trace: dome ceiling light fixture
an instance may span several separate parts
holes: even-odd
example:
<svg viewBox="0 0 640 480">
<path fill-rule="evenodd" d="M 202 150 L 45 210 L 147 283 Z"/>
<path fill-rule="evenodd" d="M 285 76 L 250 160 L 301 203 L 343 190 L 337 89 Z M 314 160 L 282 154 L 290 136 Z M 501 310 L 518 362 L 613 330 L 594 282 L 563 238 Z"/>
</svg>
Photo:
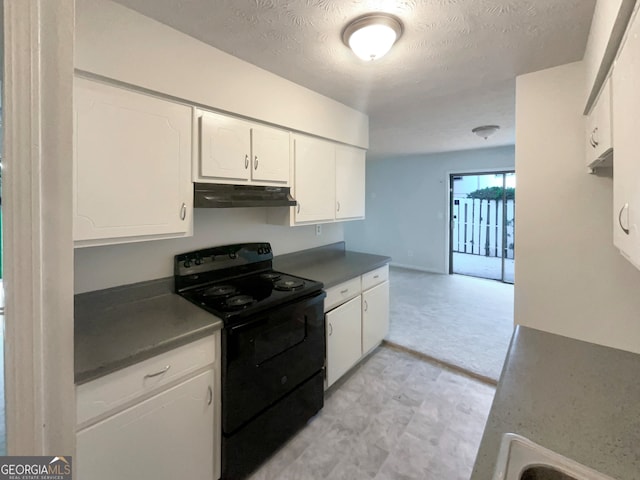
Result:
<svg viewBox="0 0 640 480">
<path fill-rule="evenodd" d="M 356 56 L 365 61 L 371 61 L 379 59 L 387 53 L 403 33 L 403 26 L 400 19 L 391 14 L 381 13 L 371 13 L 359 17 L 350 22 L 345 28 L 342 35 L 343 42 L 352 49 Z"/>
<path fill-rule="evenodd" d="M 480 137 L 484 138 L 486 140 L 500 129 L 500 127 L 496 125 L 485 125 L 483 126 L 479 126 L 472 129 L 472 133 L 474 133 Z"/>
</svg>

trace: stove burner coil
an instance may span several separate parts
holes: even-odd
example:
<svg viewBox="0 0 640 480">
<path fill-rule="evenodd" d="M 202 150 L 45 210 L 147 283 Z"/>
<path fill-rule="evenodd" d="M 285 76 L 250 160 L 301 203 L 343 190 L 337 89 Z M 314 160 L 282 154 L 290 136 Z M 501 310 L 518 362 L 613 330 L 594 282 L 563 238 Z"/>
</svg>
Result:
<svg viewBox="0 0 640 480">
<path fill-rule="evenodd" d="M 210 288 L 203 292 L 203 295 L 207 297 L 220 297 L 232 295 L 238 293 L 236 287 L 229 285 L 218 285 Z"/>
<path fill-rule="evenodd" d="M 268 272 L 260 275 L 261 278 L 267 280 L 274 281 L 280 279 L 281 275 L 279 273 L 273 272 Z"/>
<path fill-rule="evenodd" d="M 305 283 L 301 280 L 295 279 L 290 279 L 286 280 L 280 280 L 275 282 L 274 285 L 275 289 L 283 291 L 291 291 L 299 289 L 303 287 Z"/>
<path fill-rule="evenodd" d="M 225 307 L 232 309 L 240 309 L 252 304 L 255 301 L 254 298 L 248 295 L 237 295 L 227 299 L 225 302 Z"/>
</svg>

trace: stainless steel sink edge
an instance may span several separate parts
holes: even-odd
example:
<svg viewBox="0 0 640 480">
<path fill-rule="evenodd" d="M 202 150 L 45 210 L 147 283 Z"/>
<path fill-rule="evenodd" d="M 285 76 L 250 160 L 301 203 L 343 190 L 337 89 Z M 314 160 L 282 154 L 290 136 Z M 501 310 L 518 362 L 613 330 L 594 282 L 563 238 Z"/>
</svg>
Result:
<svg viewBox="0 0 640 480">
<path fill-rule="evenodd" d="M 507 433 L 503 435 L 494 473 L 493 480 L 519 480 L 527 468 L 538 466 L 547 466 L 555 469 L 578 480 L 616 480 L 610 477 L 535 443 L 519 434 Z"/>
</svg>

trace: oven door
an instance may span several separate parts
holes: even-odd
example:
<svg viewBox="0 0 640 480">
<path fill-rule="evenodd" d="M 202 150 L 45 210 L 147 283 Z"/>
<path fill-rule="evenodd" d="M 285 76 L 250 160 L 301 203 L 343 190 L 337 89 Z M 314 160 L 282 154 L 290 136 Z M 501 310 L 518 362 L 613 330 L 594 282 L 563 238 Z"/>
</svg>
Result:
<svg viewBox="0 0 640 480">
<path fill-rule="evenodd" d="M 224 435 L 229 435 L 322 369 L 325 355 L 325 335 L 323 309 L 324 291 L 312 296 L 263 312 L 241 324 L 223 330 L 222 335 L 222 419 Z"/>
</svg>

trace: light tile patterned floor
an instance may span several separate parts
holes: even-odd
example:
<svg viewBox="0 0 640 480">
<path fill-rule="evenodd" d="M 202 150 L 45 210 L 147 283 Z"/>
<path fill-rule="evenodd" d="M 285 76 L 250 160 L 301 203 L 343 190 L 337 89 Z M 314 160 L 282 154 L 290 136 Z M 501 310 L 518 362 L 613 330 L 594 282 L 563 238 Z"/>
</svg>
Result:
<svg viewBox="0 0 640 480">
<path fill-rule="evenodd" d="M 513 331 L 514 286 L 496 281 L 458 275 L 436 274 L 398 268 L 390 268 L 390 328 L 387 337 L 389 341 L 497 382 L 499 378 Z"/>
<path fill-rule="evenodd" d="M 251 476 L 251 480 L 313 480 L 317 479 L 346 480 L 468 480 L 494 394 L 494 388 L 471 378 L 441 368 L 409 354 L 384 346 L 377 350 L 327 394 L 324 409 L 297 435 Z"/>
</svg>

